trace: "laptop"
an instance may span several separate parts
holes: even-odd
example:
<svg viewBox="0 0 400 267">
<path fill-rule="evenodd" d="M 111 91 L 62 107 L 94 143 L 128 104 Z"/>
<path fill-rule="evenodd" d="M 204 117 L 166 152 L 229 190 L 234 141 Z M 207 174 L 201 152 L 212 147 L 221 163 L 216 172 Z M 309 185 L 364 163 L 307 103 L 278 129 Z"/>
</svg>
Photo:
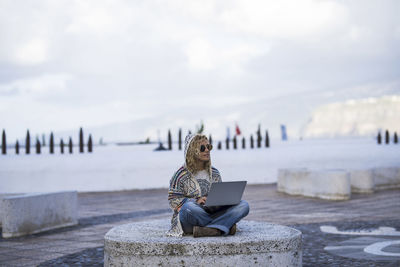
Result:
<svg viewBox="0 0 400 267">
<path fill-rule="evenodd" d="M 205 209 L 220 206 L 235 205 L 240 203 L 247 181 L 234 181 L 230 182 L 224 182 L 212 183 L 207 198 L 206 202 L 204 205 Z"/>
</svg>

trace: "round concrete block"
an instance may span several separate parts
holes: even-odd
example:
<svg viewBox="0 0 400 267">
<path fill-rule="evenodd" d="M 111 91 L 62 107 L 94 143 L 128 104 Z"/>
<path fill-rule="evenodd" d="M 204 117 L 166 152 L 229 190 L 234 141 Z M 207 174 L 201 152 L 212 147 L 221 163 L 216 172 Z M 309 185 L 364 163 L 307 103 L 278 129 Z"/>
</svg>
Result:
<svg viewBox="0 0 400 267">
<path fill-rule="evenodd" d="M 105 236 L 104 266 L 268 266 L 302 266 L 301 232 L 295 229 L 284 226 L 252 221 L 242 221 L 237 224 L 238 230 L 235 236 L 227 236 L 194 238 L 190 235 L 181 237 L 167 237 L 166 232 L 170 226 L 170 219 L 164 219 L 126 224 L 112 228 Z"/>
</svg>

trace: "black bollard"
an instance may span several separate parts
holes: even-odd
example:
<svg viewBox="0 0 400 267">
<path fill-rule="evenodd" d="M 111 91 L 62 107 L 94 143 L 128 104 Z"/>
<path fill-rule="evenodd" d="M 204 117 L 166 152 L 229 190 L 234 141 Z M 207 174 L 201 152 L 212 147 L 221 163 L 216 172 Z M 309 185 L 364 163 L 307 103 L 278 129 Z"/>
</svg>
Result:
<svg viewBox="0 0 400 267">
<path fill-rule="evenodd" d="M 389 136 L 389 132 L 390 131 L 386 130 L 385 135 L 385 143 L 388 144 L 389 144 L 390 137 Z"/>
<path fill-rule="evenodd" d="M 70 136 L 69 141 L 69 145 L 68 143 L 69 149 L 69 153 L 72 154 L 73 152 L 73 146 L 72 139 Z"/>
<path fill-rule="evenodd" d="M 19 143 L 17 139 L 15 146 L 15 150 L 16 154 L 19 154 Z"/>
<path fill-rule="evenodd" d="M 2 154 L 5 155 L 6 155 L 7 151 L 6 138 L 5 130 L 3 128 L 2 137 Z"/>
<path fill-rule="evenodd" d="M 52 131 L 50 135 L 49 146 L 49 150 L 50 154 L 54 154 L 54 137 Z"/>
<path fill-rule="evenodd" d="M 257 148 L 261 148 L 262 137 L 261 136 L 261 126 L 259 123 L 257 133 Z"/>
<path fill-rule="evenodd" d="M 245 149 L 246 147 L 246 143 L 245 145 L 246 141 L 244 136 L 242 139 L 242 149 Z"/>
<path fill-rule="evenodd" d="M 229 138 L 226 138 L 226 149 L 229 150 L 229 142 L 230 142 Z"/>
<path fill-rule="evenodd" d="M 25 145 L 25 150 L 26 154 L 30 154 L 30 137 L 29 130 L 27 130 L 26 140 Z"/>
<path fill-rule="evenodd" d="M 168 130 L 168 150 L 172 150 L 172 139 L 170 130 Z"/>
<path fill-rule="evenodd" d="M 377 143 L 380 144 L 382 143 L 382 139 L 380 131 L 377 136 Z"/>
<path fill-rule="evenodd" d="M 233 139 L 233 147 L 236 151 L 237 147 L 237 141 L 236 134 Z"/>
<path fill-rule="evenodd" d="M 397 132 L 395 132 L 394 135 L 394 143 L 397 144 L 398 143 L 398 139 Z"/>
<path fill-rule="evenodd" d="M 266 148 L 270 147 L 269 146 L 269 139 L 268 130 L 266 130 L 265 145 Z"/>
<path fill-rule="evenodd" d="M 209 144 L 213 145 L 211 144 L 213 143 L 211 133 L 209 136 Z"/>
<path fill-rule="evenodd" d="M 60 153 L 63 154 L 64 154 L 64 143 L 62 138 L 61 137 L 60 144 Z"/>
<path fill-rule="evenodd" d="M 91 134 L 89 134 L 88 145 L 88 152 L 91 153 L 93 152 L 93 144 Z"/>
<path fill-rule="evenodd" d="M 180 127 L 178 134 L 178 147 L 180 151 L 182 148 L 182 131 Z"/>
<path fill-rule="evenodd" d="M 250 148 L 253 149 L 254 147 L 254 142 L 253 135 L 251 135 L 250 138 Z"/>
<path fill-rule="evenodd" d="M 39 139 L 40 138 L 36 138 L 36 154 L 40 154 L 41 152 L 41 145 Z"/>
<path fill-rule="evenodd" d="M 217 147 L 218 150 L 221 150 L 222 146 L 221 141 L 219 141 Z"/>
<path fill-rule="evenodd" d="M 82 153 L 84 152 L 84 145 L 83 130 L 81 126 L 79 136 L 79 152 Z"/>
</svg>

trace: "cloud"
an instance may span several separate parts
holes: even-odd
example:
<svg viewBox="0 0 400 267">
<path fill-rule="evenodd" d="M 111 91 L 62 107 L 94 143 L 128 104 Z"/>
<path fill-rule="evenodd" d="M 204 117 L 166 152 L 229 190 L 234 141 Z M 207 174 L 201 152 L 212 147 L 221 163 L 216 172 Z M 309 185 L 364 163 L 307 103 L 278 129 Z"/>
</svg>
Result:
<svg viewBox="0 0 400 267">
<path fill-rule="evenodd" d="M 229 44 L 223 43 L 223 45 L 201 38 L 197 38 L 190 41 L 187 46 L 185 51 L 188 58 L 189 67 L 195 70 L 204 70 L 208 71 L 221 69 L 231 73 L 237 74 L 243 71 L 242 64 L 253 58 L 266 53 L 269 51 L 268 47 L 261 47 L 254 45 L 241 42 L 231 43 Z"/>
<path fill-rule="evenodd" d="M 16 48 L 15 53 L 15 62 L 22 65 L 35 65 L 43 63 L 47 60 L 48 55 L 47 54 L 47 45 L 46 41 L 40 38 L 35 38 L 31 40 L 30 40 Z"/>
<path fill-rule="evenodd" d="M 296 40 L 306 40 L 313 36 L 328 33 L 338 27 L 343 27 L 348 19 L 348 12 L 346 7 L 338 2 L 328 1 L 318 1 L 314 0 L 296 1 L 287 0 L 279 1 L 262 1 L 264 0 L 255 1 L 237 0 L 233 6 L 222 13 L 221 19 L 229 29 L 233 30 L 242 31 L 249 34 L 255 34 L 267 38 L 274 38 Z"/>
<path fill-rule="evenodd" d="M 348 95 L 352 97 L 374 95 L 388 91 L 382 85 L 395 81 L 400 74 L 400 25 L 397 1 L 387 1 L 384 5 L 376 1 L 319 1 L 313 0 L 293 1 L 195 0 L 191 1 L 177 0 L 162 2 L 158 0 L 134 1 L 93 1 L 41 0 L 29 2 L 5 0 L 0 2 L 0 110 L 0 119 L 8 129 L 31 123 L 61 127 L 77 124 L 98 125 L 109 122 L 151 117 L 155 120 L 167 116 L 182 121 L 212 120 L 217 127 L 222 124 L 217 122 L 243 118 L 257 126 L 257 120 L 267 120 L 274 113 L 273 123 L 306 118 L 308 109 L 316 103 L 341 100 Z M 367 90 L 355 89 L 366 84 L 377 84 Z M 60 110 L 56 117 L 53 110 Z M 69 123 L 62 125 L 59 120 Z M 398 90 L 394 86 L 390 91 Z"/>
<path fill-rule="evenodd" d="M 5 84 L 0 84 L 0 95 L 18 95 L 34 97 L 46 95 L 53 95 L 61 93 L 66 92 L 68 88 L 67 85 L 68 81 L 73 79 L 72 75 L 63 73 L 59 73 L 57 74 L 44 74 L 39 76 L 19 79 Z"/>
</svg>

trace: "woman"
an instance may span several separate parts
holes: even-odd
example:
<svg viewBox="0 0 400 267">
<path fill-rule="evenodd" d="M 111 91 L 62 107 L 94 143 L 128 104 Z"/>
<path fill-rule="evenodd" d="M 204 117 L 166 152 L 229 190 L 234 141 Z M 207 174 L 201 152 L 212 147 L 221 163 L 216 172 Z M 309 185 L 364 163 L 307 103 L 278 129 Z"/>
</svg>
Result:
<svg viewBox="0 0 400 267">
<path fill-rule="evenodd" d="M 171 209 L 174 211 L 171 222 L 171 228 L 168 232 L 168 235 L 175 236 L 180 236 L 193 233 L 193 237 L 208 236 L 213 236 L 235 234 L 236 230 L 236 223 L 248 214 L 249 210 L 249 206 L 247 202 L 243 200 L 238 205 L 226 206 L 216 212 L 205 211 L 202 206 L 205 202 L 212 183 L 217 182 L 221 182 L 221 177 L 219 171 L 215 168 L 211 166 L 210 153 L 212 146 L 205 135 L 193 135 L 189 134 L 185 139 L 185 151 L 184 149 L 185 164 L 175 173 L 170 181 L 170 185 L 168 198 Z"/>
</svg>

